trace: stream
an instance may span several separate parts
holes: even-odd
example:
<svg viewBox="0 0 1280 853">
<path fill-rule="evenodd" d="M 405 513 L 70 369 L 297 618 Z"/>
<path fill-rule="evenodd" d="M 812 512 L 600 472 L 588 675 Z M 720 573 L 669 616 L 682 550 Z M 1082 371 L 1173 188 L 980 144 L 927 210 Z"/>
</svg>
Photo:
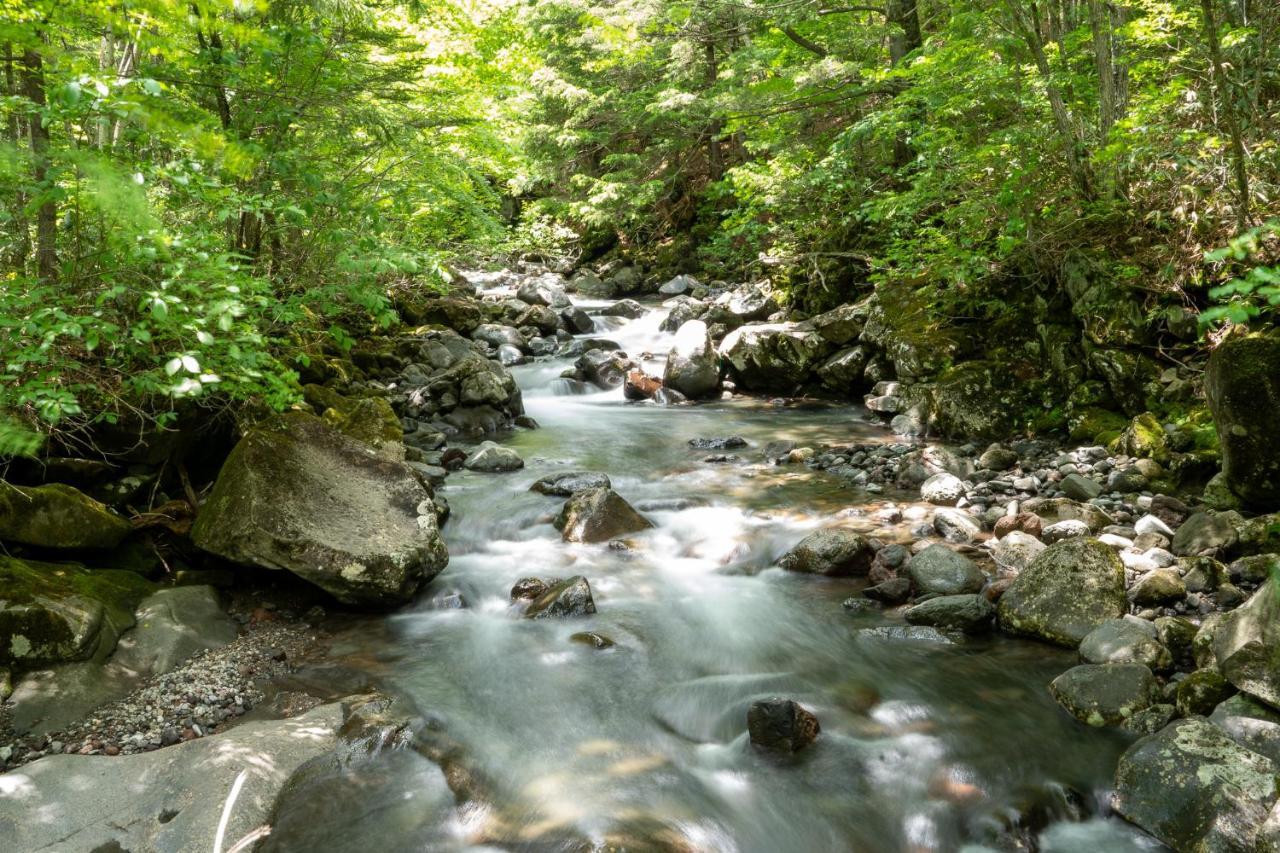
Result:
<svg viewBox="0 0 1280 853">
<path fill-rule="evenodd" d="M 1164 849 L 1122 822 L 1104 817 L 1112 775 L 1126 738 L 1079 725 L 1051 700 L 1045 685 L 1076 658 L 1049 646 L 999 637 L 957 639 L 953 645 L 881 636 L 868 629 L 906 624 L 890 611 L 850 612 L 840 605 L 866 582 L 788 574 L 773 565 L 788 548 L 820 525 L 845 524 L 888 540 L 911 542 L 907 525 L 885 529 L 870 517 L 885 501 L 910 502 L 916 495 L 868 494 L 800 465 L 766 465 L 760 448 L 786 438 L 803 445 L 897 441 L 859 406 L 789 406 L 744 399 L 671 407 L 624 401 L 621 390 L 576 395 L 559 375 L 574 359 L 554 358 L 514 367 L 528 413 L 542 426 L 501 437 L 525 459 L 525 470 L 506 474 L 456 473 L 443 491 L 453 510 L 444 532 L 452 561 L 415 607 L 359 622 L 334 638 L 331 656 L 401 690 L 461 749 L 485 780 L 487 798 L 458 807 L 439 767 L 411 750 L 390 751 L 340 774 L 325 797 L 292 803 L 278 818 L 272 849 L 344 851 L 610 849 L 728 851 L 929 851 L 1015 849 L 1101 853 Z M 563 501 L 527 490 L 541 475 L 572 470 L 607 472 L 616 490 L 652 520 L 655 528 L 629 537 L 630 549 L 564 543 L 549 521 Z M 822 722 L 818 741 L 792 758 L 780 759 L 753 750 L 746 733 L 746 709 L 753 700 L 776 695 L 799 700 Z M 578 573 L 589 579 L 599 613 L 588 618 L 525 620 L 512 613 L 508 591 L 522 576 L 566 577 Z M 665 310 L 654 302 L 636 321 L 596 316 L 596 336 L 616 341 L 630 354 L 655 353 L 646 370 L 658 375 L 672 335 L 658 331 Z M 689 439 L 735 435 L 748 440 L 734 460 L 711 464 Z M 569 640 L 581 630 L 604 634 L 617 644 L 601 650 Z M 461 594 L 467 608 L 444 607 L 449 594 Z M 582 300 L 576 304 L 593 314 L 608 303 Z"/>
</svg>

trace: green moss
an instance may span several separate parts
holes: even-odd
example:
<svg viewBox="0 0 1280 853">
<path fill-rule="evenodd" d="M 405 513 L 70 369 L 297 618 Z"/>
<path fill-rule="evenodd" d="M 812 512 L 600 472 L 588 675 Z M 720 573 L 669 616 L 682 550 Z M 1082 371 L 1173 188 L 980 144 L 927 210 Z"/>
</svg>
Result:
<svg viewBox="0 0 1280 853">
<path fill-rule="evenodd" d="M 0 539 L 43 547 L 71 549 L 109 549 L 115 547 L 132 529 L 128 521 L 113 512 L 109 508 L 72 487 L 64 484 L 51 484 L 35 487 L 15 487 L 0 481 Z"/>
<path fill-rule="evenodd" d="M 104 656 L 111 651 L 119 634 L 133 624 L 135 608 L 139 601 L 154 590 L 155 586 L 132 572 L 112 570 L 92 570 L 77 564 L 51 564 L 0 556 L 0 651 L 0 665 L 27 667 L 47 663 Z"/>
<path fill-rule="evenodd" d="M 1093 442 L 1105 444 L 1119 435 L 1126 423 L 1124 417 L 1112 411 L 1094 407 L 1089 407 L 1081 410 L 1069 419 L 1071 441 Z"/>
</svg>

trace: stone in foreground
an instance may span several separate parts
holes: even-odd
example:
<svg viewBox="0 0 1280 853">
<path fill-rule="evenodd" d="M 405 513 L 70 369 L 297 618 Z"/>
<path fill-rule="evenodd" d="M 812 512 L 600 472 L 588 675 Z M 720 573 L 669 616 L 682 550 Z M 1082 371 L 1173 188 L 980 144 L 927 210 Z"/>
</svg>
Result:
<svg viewBox="0 0 1280 853">
<path fill-rule="evenodd" d="M 1267 580 L 1246 603 L 1223 617 L 1213 636 L 1213 650 L 1218 669 L 1236 687 L 1276 707 L 1280 707 L 1280 584 L 1274 577 Z"/>
<path fill-rule="evenodd" d="M 815 716 L 793 700 L 774 697 L 752 703 L 748 710 L 747 724 L 751 743 L 757 747 L 784 753 L 794 753 L 811 744 L 820 732 L 820 724 Z"/>
<path fill-rule="evenodd" d="M 1050 684 L 1050 693 L 1065 709 L 1082 722 L 1095 727 L 1120 725 L 1134 715 L 1156 703 L 1159 698 L 1159 686 L 1150 669 L 1142 664 L 1117 663 L 1113 664 L 1083 664 L 1066 671 Z"/>
<path fill-rule="evenodd" d="M 566 502 L 554 522 L 554 526 L 560 530 L 565 541 L 592 543 L 604 542 L 616 537 L 650 528 L 653 524 L 638 512 L 624 499 L 610 488 L 598 487 L 574 492 Z"/>
<path fill-rule="evenodd" d="M 185 853 L 194 849 L 211 849 L 224 803 L 237 776 L 244 770 L 248 775 L 228 823 L 226 838 L 232 843 L 270 820 L 276 797 L 295 768 L 335 748 L 344 714 L 341 703 L 332 703 L 292 719 L 246 723 L 227 732 L 159 750 L 120 757 L 51 755 L 4 776 L 9 784 L 0 786 L 0 834 L 6 850 L 145 851 L 152 853 Z"/>
<path fill-rule="evenodd" d="M 1277 798 L 1277 767 L 1272 761 L 1237 744 L 1218 727 L 1202 719 L 1178 720 L 1157 733 L 1136 741 L 1122 757 L 1118 767 L 1113 805 L 1118 813 L 1177 851 L 1253 851 L 1260 830 Z"/>
<path fill-rule="evenodd" d="M 942 544 L 932 544 L 912 558 L 907 567 L 907 572 L 919 595 L 933 594 L 947 596 L 981 592 L 988 578 L 973 561 Z"/>
<path fill-rule="evenodd" d="M 832 577 L 865 576 L 869 570 L 874 556 L 873 548 L 864 537 L 850 530 L 836 528 L 817 531 L 807 536 L 782 557 L 780 561 L 781 567 L 789 571 L 822 575 Z"/>
<path fill-rule="evenodd" d="M 347 604 L 382 607 L 406 603 L 448 563 L 448 553 L 439 532 L 431 493 L 407 465 L 381 458 L 371 449 L 340 434 L 317 417 L 295 412 L 249 432 L 231 452 L 193 528 L 192 539 L 203 550 L 240 564 L 295 573 Z"/>
<path fill-rule="evenodd" d="M 1123 616 L 1127 611 L 1123 563 L 1112 548 L 1092 538 L 1072 537 L 1055 543 L 1036 557 L 1018 576 L 1000 599 L 998 613 L 1001 628 L 1010 633 L 1032 637 L 1074 648 L 1093 630 L 1105 621 Z"/>
</svg>

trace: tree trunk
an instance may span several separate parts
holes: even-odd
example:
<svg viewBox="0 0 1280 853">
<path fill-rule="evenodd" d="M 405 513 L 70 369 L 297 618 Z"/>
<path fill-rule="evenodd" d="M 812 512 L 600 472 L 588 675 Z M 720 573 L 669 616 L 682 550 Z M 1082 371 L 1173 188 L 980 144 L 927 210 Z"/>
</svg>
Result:
<svg viewBox="0 0 1280 853">
<path fill-rule="evenodd" d="M 1201 0 L 1204 30 L 1211 62 L 1212 79 L 1220 107 L 1220 112 L 1227 126 L 1232 152 L 1232 164 L 1238 197 L 1237 220 L 1239 230 L 1243 231 L 1248 228 L 1250 220 L 1250 194 L 1246 155 L 1229 81 L 1225 75 L 1213 4 L 1213 0 Z"/>
<path fill-rule="evenodd" d="M 32 154 L 34 182 L 43 198 L 36 213 L 36 268 L 38 277 L 45 282 L 55 282 L 58 276 L 58 264 L 56 250 L 57 226 L 57 208 L 48 183 L 50 135 L 43 122 L 46 103 L 42 57 L 38 51 L 27 49 L 23 56 L 23 80 L 24 94 L 36 107 L 29 119 L 30 145 Z"/>
<path fill-rule="evenodd" d="M 890 27 L 889 44 L 890 60 L 893 67 L 899 66 L 905 57 L 922 46 L 922 36 L 916 0 L 886 0 L 886 19 Z M 905 132 L 898 132 L 894 142 L 894 167 L 899 170 L 915 160 L 915 152 Z"/>
<path fill-rule="evenodd" d="M 724 163 L 720 137 L 723 131 L 723 121 L 718 117 L 712 119 L 705 130 L 706 138 L 709 182 L 714 183 L 720 180 L 724 173 Z M 718 80 L 718 66 L 714 41 L 707 40 L 704 45 L 705 71 L 705 85 L 708 92 L 712 90 Z"/>
<path fill-rule="evenodd" d="M 20 188 L 16 188 L 12 197 L 8 200 L 12 225 L 12 240 L 7 261 L 10 268 L 21 275 L 25 270 L 26 261 L 31 250 L 29 228 L 25 210 L 28 200 L 25 192 Z M 4 49 L 5 75 L 5 94 L 14 98 L 20 94 L 14 71 L 15 58 L 11 44 L 6 43 Z M 24 131 L 18 111 L 9 110 L 6 139 L 17 150 L 21 144 Z"/>
</svg>

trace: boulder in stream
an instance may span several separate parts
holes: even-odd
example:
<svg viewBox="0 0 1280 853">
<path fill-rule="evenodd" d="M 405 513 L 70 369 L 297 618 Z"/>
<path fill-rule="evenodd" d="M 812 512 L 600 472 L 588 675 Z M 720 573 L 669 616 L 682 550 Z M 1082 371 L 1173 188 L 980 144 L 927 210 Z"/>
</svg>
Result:
<svg viewBox="0 0 1280 853">
<path fill-rule="evenodd" d="M 1086 537 L 1072 537 L 1055 543 L 1041 553 L 1016 578 L 1000 599 L 998 613 L 1001 628 L 1010 633 L 1033 637 L 1076 649 L 1087 635 L 1106 620 L 1119 618 L 1127 612 L 1124 566 L 1115 551 L 1098 540 Z"/>
<path fill-rule="evenodd" d="M 907 573 L 920 596 L 929 594 L 949 596 L 981 592 L 988 578 L 973 561 L 942 544 L 932 544 L 913 557 L 907 566 Z"/>
<path fill-rule="evenodd" d="M 663 376 L 663 385 L 678 391 L 689 398 L 694 399 L 714 394 L 719 386 L 719 359 L 706 324 L 700 320 L 691 320 L 682 324 L 676 334 L 674 345 L 668 354 Z"/>
<path fill-rule="evenodd" d="M 574 471 L 555 474 L 545 476 L 534 482 L 530 487 L 531 491 L 551 496 L 568 497 L 574 493 L 582 490 L 596 488 L 611 488 L 611 481 L 607 474 L 594 472 L 578 472 Z"/>
<path fill-rule="evenodd" d="M 804 538 L 781 558 L 778 565 L 789 571 L 836 577 L 866 576 L 876 553 L 865 537 L 853 531 L 841 528 L 833 528 L 814 532 Z"/>
<path fill-rule="evenodd" d="M 754 701 L 748 709 L 747 723 L 750 742 L 757 747 L 786 754 L 794 753 L 810 745 L 820 732 L 820 723 L 814 715 L 794 700 L 777 697 Z"/>
<path fill-rule="evenodd" d="M 911 607 L 904 614 L 908 624 L 933 627 L 945 630 L 958 630 L 968 634 L 981 634 L 991 630 L 996 608 L 984 596 L 977 594 L 936 596 Z"/>
<path fill-rule="evenodd" d="M 811 327 L 802 323 L 775 323 L 742 326 L 725 337 L 719 346 L 719 354 L 727 363 L 741 389 L 788 394 L 794 393 L 809 381 L 812 372 L 830 353 L 833 346 Z"/>
<path fill-rule="evenodd" d="M 514 450 L 491 441 L 484 441 L 467 456 L 463 464 L 467 470 L 490 473 L 515 471 L 524 467 L 524 461 Z"/>
<path fill-rule="evenodd" d="M 588 615 L 596 613 L 596 609 L 590 586 L 585 577 L 578 575 L 551 584 L 543 592 L 533 599 L 524 611 L 525 617 L 532 619 L 556 617 L 571 617 Z"/>
<path fill-rule="evenodd" d="M 1066 710 L 1082 722 L 1095 727 L 1119 725 L 1159 701 L 1159 685 L 1149 668 L 1141 664 L 1127 663 L 1110 663 L 1106 664 L 1084 664 L 1071 668 L 1050 683 L 1050 693 Z"/>
<path fill-rule="evenodd" d="M 628 533 L 632 533 L 652 527 L 652 523 L 638 512 L 624 499 L 610 488 L 598 487 L 575 491 L 566 502 L 553 523 L 560 532 L 566 541 L 593 543 L 603 542 Z"/>
<path fill-rule="evenodd" d="M 192 529 L 192 541 L 203 550 L 243 565 L 291 572 L 320 587 L 345 604 L 385 607 L 407 602 L 448 563 L 448 553 L 440 535 L 431 492 L 407 465 L 379 457 L 372 449 L 341 434 L 317 417 L 295 411 L 247 433 L 228 457 Z"/>
</svg>

